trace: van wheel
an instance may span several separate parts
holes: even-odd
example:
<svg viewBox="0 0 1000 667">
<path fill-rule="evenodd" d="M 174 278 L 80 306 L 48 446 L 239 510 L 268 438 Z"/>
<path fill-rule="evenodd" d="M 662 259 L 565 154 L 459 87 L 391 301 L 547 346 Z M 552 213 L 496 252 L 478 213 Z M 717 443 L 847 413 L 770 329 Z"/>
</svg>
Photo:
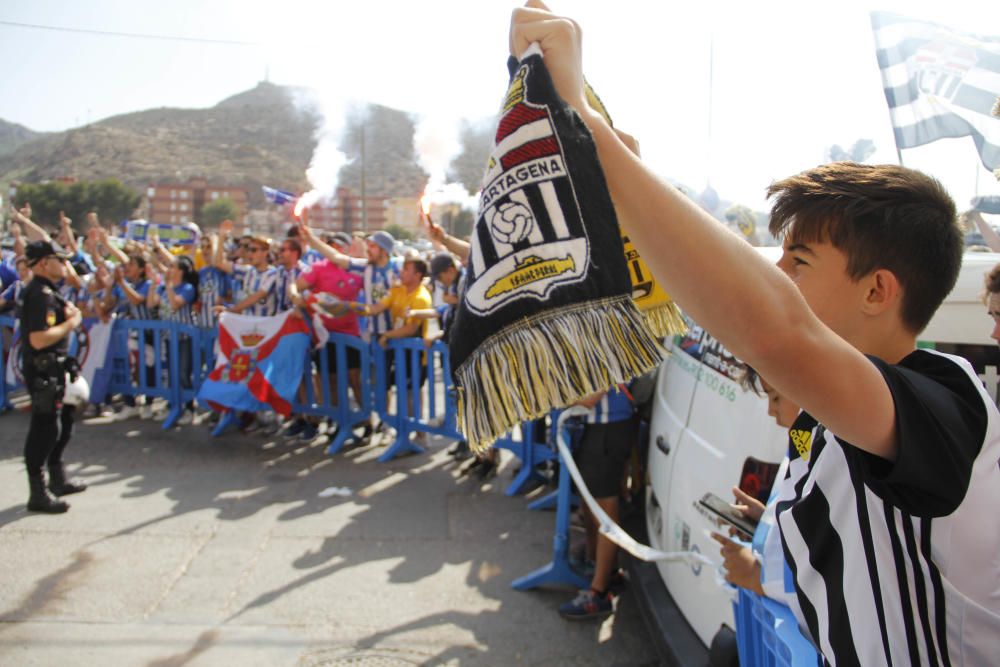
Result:
<svg viewBox="0 0 1000 667">
<path fill-rule="evenodd" d="M 734 631 L 726 625 L 722 625 L 717 633 L 713 637 L 709 650 L 709 663 L 710 667 L 739 667 L 739 660 L 736 635 Z"/>
</svg>

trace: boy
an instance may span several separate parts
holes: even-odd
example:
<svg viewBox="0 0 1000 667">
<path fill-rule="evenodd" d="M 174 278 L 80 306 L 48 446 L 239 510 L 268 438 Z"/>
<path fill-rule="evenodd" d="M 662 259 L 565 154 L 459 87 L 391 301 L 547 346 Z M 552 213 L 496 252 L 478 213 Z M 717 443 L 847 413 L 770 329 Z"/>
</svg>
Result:
<svg viewBox="0 0 1000 667">
<path fill-rule="evenodd" d="M 737 356 L 753 366 L 783 395 L 804 408 L 791 430 L 789 474 L 779 483 L 777 522 L 800 605 L 799 621 L 830 664 L 991 664 L 995 659 L 1000 620 L 1000 523 L 983 514 L 1000 503 L 1000 416 L 969 365 L 960 359 L 915 348 L 916 337 L 956 282 L 962 247 L 953 202 L 935 180 L 903 167 L 840 163 L 819 167 L 771 186 L 769 193 L 776 198 L 770 232 L 784 239 L 784 253 L 777 268 L 647 170 L 603 118 L 587 106 L 581 67 L 581 34 L 575 22 L 555 17 L 534 0 L 527 9 L 514 10 L 510 50 L 518 56 L 537 41 L 560 96 L 575 108 L 592 133 L 616 208 L 638 250 L 675 300 Z"/>
</svg>

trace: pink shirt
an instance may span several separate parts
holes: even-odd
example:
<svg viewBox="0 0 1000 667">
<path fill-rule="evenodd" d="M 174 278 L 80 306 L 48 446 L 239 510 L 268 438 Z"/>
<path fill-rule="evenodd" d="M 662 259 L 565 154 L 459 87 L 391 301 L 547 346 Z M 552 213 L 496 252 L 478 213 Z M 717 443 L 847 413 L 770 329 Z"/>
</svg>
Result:
<svg viewBox="0 0 1000 667">
<path fill-rule="evenodd" d="M 356 301 L 363 286 L 363 276 L 340 268 L 326 258 L 311 265 L 308 271 L 304 272 L 301 277 L 308 285 L 311 291 L 318 293 L 328 293 L 344 301 Z M 358 317 L 354 312 L 340 317 L 332 317 L 320 314 L 327 331 L 360 336 Z"/>
</svg>

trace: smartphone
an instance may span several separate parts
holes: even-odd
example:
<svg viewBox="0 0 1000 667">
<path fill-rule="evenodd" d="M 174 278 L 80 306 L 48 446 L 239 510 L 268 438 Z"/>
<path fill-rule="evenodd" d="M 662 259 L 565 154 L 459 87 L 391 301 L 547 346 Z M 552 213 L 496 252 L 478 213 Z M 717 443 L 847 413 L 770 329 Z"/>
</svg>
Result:
<svg viewBox="0 0 1000 667">
<path fill-rule="evenodd" d="M 721 521 L 733 527 L 747 540 L 752 539 L 757 523 L 744 515 L 718 496 L 712 493 L 706 493 L 695 505 L 698 510 L 716 522 Z"/>
</svg>

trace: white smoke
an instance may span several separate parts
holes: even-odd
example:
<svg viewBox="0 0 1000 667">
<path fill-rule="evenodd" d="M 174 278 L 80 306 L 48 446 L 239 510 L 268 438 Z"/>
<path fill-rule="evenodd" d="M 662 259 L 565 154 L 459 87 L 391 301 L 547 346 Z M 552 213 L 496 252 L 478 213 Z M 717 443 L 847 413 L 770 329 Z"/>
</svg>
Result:
<svg viewBox="0 0 1000 667">
<path fill-rule="evenodd" d="M 339 179 L 340 169 L 350 161 L 345 153 L 339 149 L 349 112 L 364 113 L 366 106 L 346 99 L 332 90 L 321 90 L 310 89 L 296 91 L 292 100 L 300 110 L 314 115 L 319 121 L 314 135 L 316 145 L 305 175 L 312 189 L 300 196 L 301 207 L 307 208 L 317 203 L 330 203 L 335 197 Z"/>
</svg>

